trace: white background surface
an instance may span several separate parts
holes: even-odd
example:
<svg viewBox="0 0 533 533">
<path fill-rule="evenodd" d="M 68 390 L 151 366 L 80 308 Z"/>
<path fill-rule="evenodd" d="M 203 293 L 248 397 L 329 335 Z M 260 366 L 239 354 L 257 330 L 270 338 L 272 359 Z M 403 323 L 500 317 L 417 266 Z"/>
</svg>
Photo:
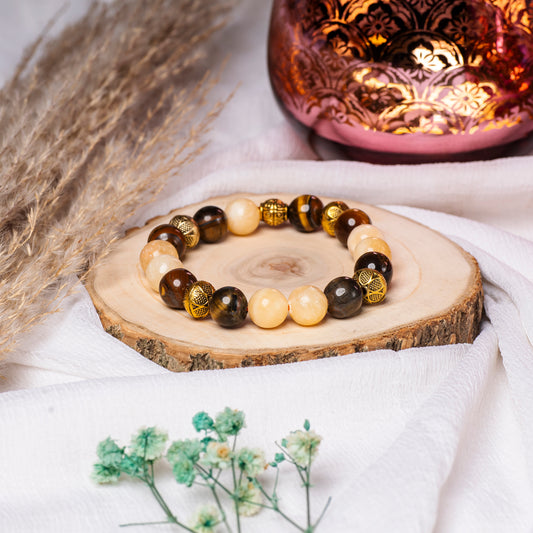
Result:
<svg viewBox="0 0 533 533">
<path fill-rule="evenodd" d="M 427 224 L 456 240 L 478 258 L 484 278 L 486 318 L 481 334 L 473 345 L 376 352 L 284 366 L 175 374 L 168 373 L 103 332 L 89 298 L 82 288 L 66 303 L 62 311 L 37 328 L 2 369 L 0 404 L 0 530 L 9 532 L 44 531 L 118 531 L 118 523 L 162 519 L 160 511 L 141 484 L 127 481 L 115 487 L 97 487 L 88 479 L 97 443 L 110 434 L 126 444 L 130 435 L 141 425 L 158 425 L 168 430 L 172 438 L 191 437 L 190 418 L 198 409 L 217 413 L 227 405 L 245 410 L 248 421 L 245 439 L 274 453 L 273 444 L 308 418 L 324 438 L 315 469 L 314 510 L 331 494 L 333 502 L 320 529 L 330 532 L 524 532 L 533 530 L 533 391 L 533 184 L 531 156 L 476 163 L 388 167 L 341 161 L 319 162 L 285 122 L 271 94 L 266 71 L 265 48 L 270 2 L 246 0 L 213 45 L 212 63 L 217 64 L 229 53 L 231 57 L 215 96 L 224 97 L 239 84 L 238 91 L 213 128 L 209 151 L 170 186 L 160 200 L 134 218 L 137 222 L 179 206 L 223 193 L 281 191 L 345 197 L 382 205 Z M 0 2 L 0 79 L 7 78 L 24 46 L 32 40 L 63 1 Z M 162 488 L 172 507 L 185 518 L 201 500 L 199 493 L 178 487 L 164 472 Z M 292 531 L 264 512 L 246 523 L 246 531 Z M 285 506 L 303 512 L 302 495 L 295 481 L 282 485 Z M 86 3 L 74 0 L 58 26 L 83 12 Z M 170 526 L 144 529 L 170 532 Z"/>
</svg>

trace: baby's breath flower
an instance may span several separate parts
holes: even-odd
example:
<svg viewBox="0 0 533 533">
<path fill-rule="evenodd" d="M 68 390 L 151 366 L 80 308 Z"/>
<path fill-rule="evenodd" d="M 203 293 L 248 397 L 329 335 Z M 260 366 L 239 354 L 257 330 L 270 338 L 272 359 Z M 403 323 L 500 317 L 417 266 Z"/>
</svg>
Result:
<svg viewBox="0 0 533 533">
<path fill-rule="evenodd" d="M 93 471 L 91 476 L 94 481 L 100 484 L 114 483 L 119 479 L 121 472 L 119 468 L 111 466 L 98 463 L 93 465 Z"/>
<path fill-rule="evenodd" d="M 134 454 L 130 455 L 124 455 L 120 464 L 120 470 L 129 475 L 133 477 L 141 477 L 144 475 L 145 471 L 144 472 L 145 463 L 144 459 Z"/>
<path fill-rule="evenodd" d="M 221 436 L 228 435 L 237 435 L 245 425 L 245 417 L 244 412 L 237 410 L 233 410 L 227 407 L 223 411 L 216 416 L 215 423 L 215 429 Z"/>
<path fill-rule="evenodd" d="M 240 485 L 237 490 L 237 494 L 239 503 L 239 515 L 244 516 L 252 516 L 256 514 L 261 510 L 261 506 L 256 504 L 261 504 L 263 500 L 260 489 L 255 486 L 252 482 L 245 482 Z"/>
<path fill-rule="evenodd" d="M 184 457 L 180 460 L 175 462 L 172 466 L 173 471 L 175 478 L 178 483 L 183 484 L 189 487 L 193 484 L 196 476 L 196 472 L 194 464 L 190 459 Z"/>
<path fill-rule="evenodd" d="M 214 506 L 206 505 L 199 508 L 196 512 L 191 523 L 192 529 L 200 533 L 213 533 L 215 526 L 221 522 L 221 516 L 219 510 Z"/>
<path fill-rule="evenodd" d="M 172 443 L 167 452 L 166 457 L 171 464 L 186 458 L 195 463 L 199 460 L 203 447 L 201 442 L 197 439 L 186 439 L 184 440 L 176 441 Z"/>
<path fill-rule="evenodd" d="M 207 444 L 206 451 L 201 460 L 203 464 L 216 469 L 223 469 L 228 468 L 231 464 L 231 460 L 233 456 L 230 446 L 225 442 L 212 441 Z"/>
<path fill-rule="evenodd" d="M 237 457 L 238 466 L 248 477 L 254 478 L 264 471 L 266 463 L 265 460 L 264 453 L 261 449 L 255 448 L 254 449 L 248 448 L 243 448 L 239 450 Z"/>
<path fill-rule="evenodd" d="M 197 439 L 185 439 L 187 440 L 174 441 L 167 452 L 167 459 L 172 467 L 175 478 L 178 483 L 183 484 L 189 487 L 193 485 L 196 475 L 195 463 L 199 460 L 202 449 L 202 443 Z"/>
<path fill-rule="evenodd" d="M 214 428 L 214 421 L 206 412 L 202 411 L 195 414 L 192 420 L 193 425 L 195 429 L 199 432 L 205 430 L 210 430 Z"/>
<path fill-rule="evenodd" d="M 132 441 L 130 447 L 132 453 L 147 460 L 154 460 L 159 458 L 162 456 L 168 437 L 167 433 L 154 427 L 140 429 L 138 433 L 132 437 Z"/>
<path fill-rule="evenodd" d="M 124 453 L 124 448 L 120 448 L 115 441 L 109 437 L 98 444 L 97 449 L 97 455 L 101 462 L 105 466 L 112 466 L 118 468 L 122 460 Z"/>
<path fill-rule="evenodd" d="M 284 444 L 289 454 L 297 465 L 304 467 L 308 466 L 314 459 L 318 452 L 318 448 L 321 441 L 322 437 L 318 435 L 312 430 L 306 431 L 298 430 L 293 432 L 284 440 Z"/>
</svg>

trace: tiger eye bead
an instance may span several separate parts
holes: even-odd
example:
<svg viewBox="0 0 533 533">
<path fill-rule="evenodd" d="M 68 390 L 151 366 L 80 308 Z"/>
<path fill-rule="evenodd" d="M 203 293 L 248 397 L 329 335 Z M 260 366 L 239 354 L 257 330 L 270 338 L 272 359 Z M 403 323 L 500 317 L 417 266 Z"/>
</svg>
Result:
<svg viewBox="0 0 533 533">
<path fill-rule="evenodd" d="M 341 276 L 330 281 L 324 290 L 328 303 L 328 311 L 331 316 L 337 319 L 349 318 L 355 316 L 360 310 L 362 306 L 363 296 L 362 290 L 355 279 L 345 276 Z"/>
<path fill-rule="evenodd" d="M 186 241 L 181 231 L 169 224 L 163 224 L 154 228 L 149 235 L 148 242 L 156 240 L 169 241 L 176 249 L 181 260 L 185 256 L 186 248 Z"/>
<path fill-rule="evenodd" d="M 216 206 L 204 206 L 197 211 L 193 217 L 199 228 L 201 240 L 206 243 L 214 243 L 220 241 L 226 236 L 228 229 L 227 218 L 223 210 Z"/>
<path fill-rule="evenodd" d="M 254 232 L 258 227 L 261 217 L 260 211 L 256 204 L 250 200 L 245 198 L 237 198 L 228 204 L 225 210 L 228 221 L 228 228 L 230 232 L 236 235 L 248 235 Z"/>
<path fill-rule="evenodd" d="M 355 248 L 353 254 L 353 258 L 357 261 L 361 255 L 372 251 L 381 253 L 385 255 L 390 259 L 392 255 L 389 245 L 383 239 L 375 237 L 370 237 L 361 241 Z"/>
<path fill-rule="evenodd" d="M 278 199 L 273 198 L 265 201 L 260 204 L 260 208 L 261 220 L 270 226 L 277 226 L 283 224 L 287 219 L 288 206 L 282 201 Z"/>
<path fill-rule="evenodd" d="M 369 216 L 362 210 L 355 208 L 351 208 L 341 213 L 336 222 L 334 227 L 335 235 L 342 245 L 346 246 L 349 235 L 354 228 L 362 224 L 371 224 Z"/>
<path fill-rule="evenodd" d="M 145 245 L 141 251 L 139 257 L 140 264 L 143 272 L 146 272 L 147 267 L 151 260 L 155 257 L 161 255 L 171 255 L 176 257 L 176 259 L 179 259 L 178 253 L 176 249 L 170 242 L 161 240 L 154 240 L 145 244 Z"/>
<path fill-rule="evenodd" d="M 145 276 L 150 286 L 155 292 L 159 292 L 159 285 L 162 277 L 171 270 L 182 267 L 183 264 L 177 257 L 169 255 L 158 255 L 151 260 L 148 265 L 145 272 Z"/>
<path fill-rule="evenodd" d="M 277 289 L 264 288 L 255 292 L 250 299 L 248 307 L 248 312 L 253 323 L 262 328 L 267 329 L 275 328 L 284 322 L 288 313 L 288 302 L 284 295 Z"/>
<path fill-rule="evenodd" d="M 363 302 L 367 304 L 375 304 L 380 302 L 385 298 L 387 291 L 387 283 L 383 275 L 376 270 L 366 268 L 355 271 L 354 278 L 361 288 L 363 293 Z"/>
<path fill-rule="evenodd" d="M 370 224 L 363 224 L 353 229 L 350 233 L 347 242 L 347 247 L 355 261 L 359 258 L 354 256 L 354 253 L 357 246 L 362 240 L 372 237 L 376 237 L 384 240 L 384 235 L 377 227 Z"/>
<path fill-rule="evenodd" d="M 328 305 L 328 301 L 324 293 L 317 287 L 311 285 L 307 285 L 296 288 L 292 291 L 288 299 L 289 305 L 289 313 L 292 319 L 298 324 L 304 326 L 313 326 L 321 322 L 327 313 Z"/>
<path fill-rule="evenodd" d="M 329 203 L 323 208 L 322 213 L 322 218 L 321 223 L 323 228 L 325 232 L 334 237 L 335 236 L 334 227 L 335 223 L 337 219 L 343 211 L 349 209 L 348 205 L 341 201 L 334 201 Z"/>
<path fill-rule="evenodd" d="M 300 195 L 293 200 L 289 205 L 287 215 L 290 223 L 300 232 L 312 232 L 321 227 L 323 202 L 317 197 L 312 195 Z"/>
<path fill-rule="evenodd" d="M 246 297 L 242 291 L 235 287 L 227 286 L 216 290 L 209 301 L 209 311 L 212 319 L 218 324 L 223 327 L 230 328 L 234 328 L 242 325 L 246 318 L 248 310 L 248 303 Z"/>
<path fill-rule="evenodd" d="M 164 303 L 171 308 L 180 309 L 184 309 L 184 304 L 183 304 L 185 292 L 189 285 L 190 285 L 198 280 L 191 272 L 184 268 L 177 268 L 167 272 L 161 279 L 159 286 L 159 293 Z"/>
<path fill-rule="evenodd" d="M 375 270 L 381 273 L 384 277 L 388 286 L 392 278 L 393 270 L 392 264 L 389 258 L 385 255 L 379 252 L 372 251 L 362 254 L 356 262 L 355 265 L 354 273 L 358 270 L 366 268 Z"/>
<path fill-rule="evenodd" d="M 186 288 L 183 300 L 184 308 L 189 314 L 191 316 L 196 319 L 201 319 L 207 317 L 209 314 L 209 301 L 215 291 L 214 287 L 207 281 L 200 280 L 193 283 Z"/>
<path fill-rule="evenodd" d="M 170 220 L 170 224 L 179 230 L 183 235 L 185 239 L 186 245 L 189 248 L 194 248 L 198 243 L 200 239 L 200 232 L 199 228 L 197 224 L 192 217 L 185 215 L 176 215 Z"/>
</svg>

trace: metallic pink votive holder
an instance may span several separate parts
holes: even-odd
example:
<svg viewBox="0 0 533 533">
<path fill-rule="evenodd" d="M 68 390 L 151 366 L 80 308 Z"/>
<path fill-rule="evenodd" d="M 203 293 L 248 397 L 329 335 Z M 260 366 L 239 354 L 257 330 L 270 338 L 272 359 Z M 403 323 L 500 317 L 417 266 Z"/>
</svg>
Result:
<svg viewBox="0 0 533 533">
<path fill-rule="evenodd" d="M 533 13 L 532 2 L 522 0 L 274 0 L 269 36 L 268 55 L 269 72 L 274 92 L 285 112 L 312 135 L 334 142 L 353 158 L 389 163 L 479 159 L 500 156 L 511 152 L 518 142 L 525 140 L 533 129 L 533 38 L 531 33 Z"/>
</svg>

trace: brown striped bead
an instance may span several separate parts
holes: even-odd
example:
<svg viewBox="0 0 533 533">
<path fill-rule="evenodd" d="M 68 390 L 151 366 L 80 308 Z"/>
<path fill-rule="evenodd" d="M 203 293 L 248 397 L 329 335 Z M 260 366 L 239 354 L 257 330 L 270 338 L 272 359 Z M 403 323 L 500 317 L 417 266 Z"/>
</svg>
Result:
<svg viewBox="0 0 533 533">
<path fill-rule="evenodd" d="M 152 230 L 148 238 L 148 242 L 155 240 L 161 240 L 170 242 L 177 250 L 179 258 L 182 259 L 185 255 L 187 247 L 185 239 L 181 231 L 169 224 L 162 224 Z"/>
<path fill-rule="evenodd" d="M 226 236 L 228 229 L 227 217 L 222 209 L 216 206 L 204 206 L 197 211 L 194 215 L 194 220 L 198 225 L 200 232 L 200 237 L 203 242 L 208 243 L 214 243 L 220 241 Z"/>
<path fill-rule="evenodd" d="M 366 253 L 365 253 L 358 258 L 355 264 L 354 275 L 356 271 L 366 268 L 376 270 L 383 275 L 388 285 L 390 284 L 392 278 L 393 270 L 392 264 L 390 260 L 386 255 L 379 252 L 371 251 Z"/>
<path fill-rule="evenodd" d="M 321 227 L 323 203 L 318 197 L 311 195 L 300 195 L 291 202 L 288 208 L 288 218 L 291 224 L 300 232 L 312 232 Z"/>
<path fill-rule="evenodd" d="M 342 245 L 347 247 L 347 240 L 352 230 L 356 227 L 362 224 L 371 224 L 369 216 L 363 211 L 357 208 L 353 208 L 345 211 L 340 214 L 334 226 L 335 235 Z"/>
<path fill-rule="evenodd" d="M 193 283 L 197 281 L 197 278 L 188 270 L 184 268 L 176 268 L 166 273 L 162 278 L 159 285 L 159 294 L 166 305 L 172 308 L 179 309 L 184 309 L 184 304 L 183 302 L 186 289 Z"/>
<path fill-rule="evenodd" d="M 230 328 L 240 327 L 244 322 L 246 318 L 248 310 L 248 303 L 246 297 L 242 291 L 236 287 L 226 286 L 215 291 L 209 301 L 209 311 L 212 319 L 218 324 L 223 327 Z"/>
<path fill-rule="evenodd" d="M 331 316 L 337 319 L 349 318 L 354 316 L 361 310 L 363 299 L 363 294 L 361 288 L 355 279 L 345 276 L 341 276 L 332 280 L 323 291 L 328 301 L 328 311 Z"/>
</svg>

